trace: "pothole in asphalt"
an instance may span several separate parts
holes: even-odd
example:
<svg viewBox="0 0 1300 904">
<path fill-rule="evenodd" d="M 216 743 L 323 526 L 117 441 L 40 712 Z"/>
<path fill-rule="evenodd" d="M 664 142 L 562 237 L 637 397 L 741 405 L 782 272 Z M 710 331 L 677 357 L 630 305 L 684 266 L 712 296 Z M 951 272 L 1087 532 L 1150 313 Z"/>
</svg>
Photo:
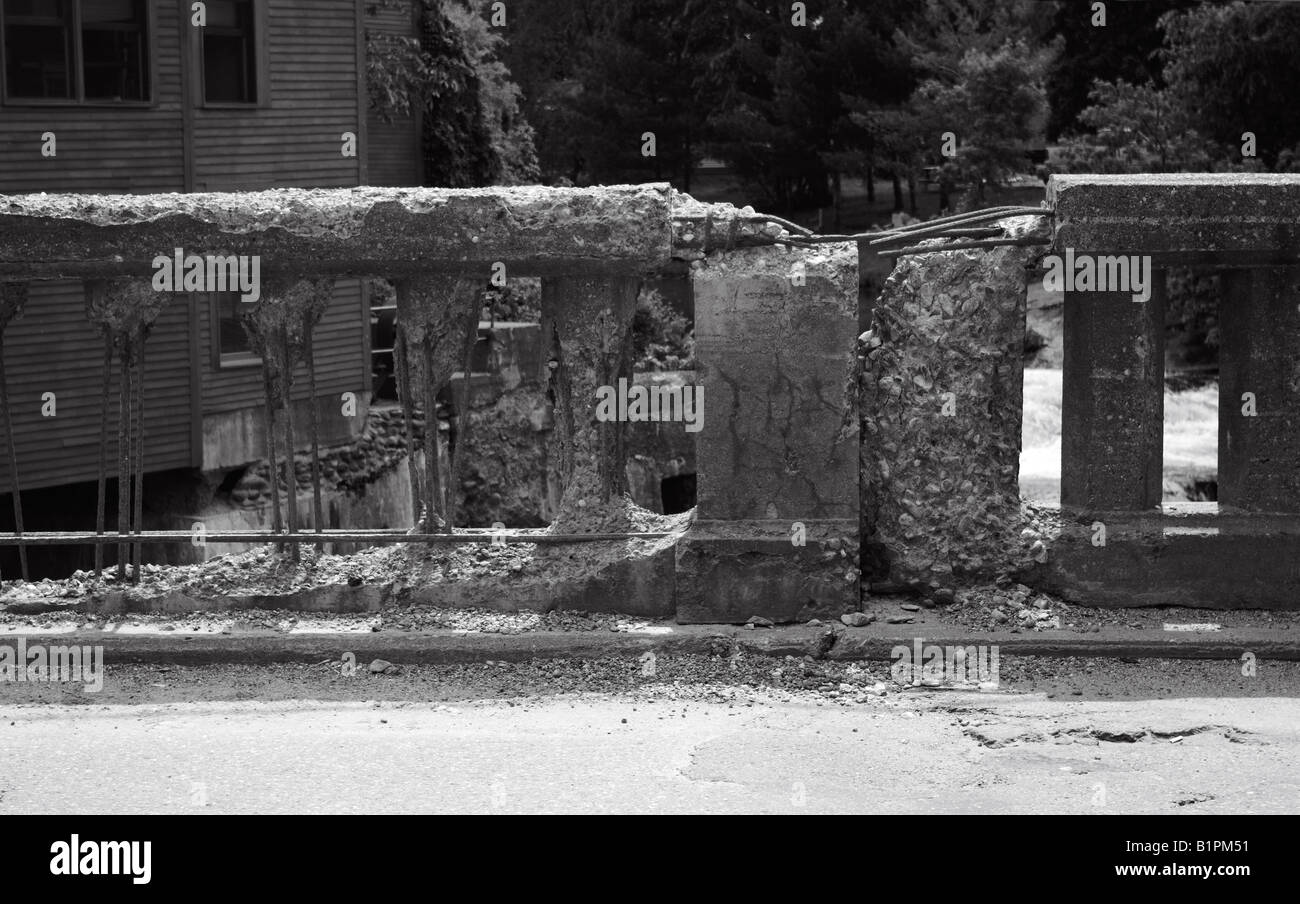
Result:
<svg viewBox="0 0 1300 904">
<path fill-rule="evenodd" d="M 1187 738 L 1206 733 L 1218 734 L 1233 743 L 1260 743 L 1248 737 L 1251 733 L 1230 726 L 1220 725 L 1200 725 L 1186 728 L 1172 729 L 1120 728 L 1077 728 L 1054 731 L 1052 735 L 1057 738 L 1092 739 L 1098 742 L 1115 743 L 1135 743 L 1143 741 L 1166 741 L 1177 743 Z"/>
<path fill-rule="evenodd" d="M 990 724 L 992 725 L 968 726 L 963 729 L 963 733 L 985 747 L 996 749 L 1019 743 L 1029 743 L 1045 741 L 1045 737 L 1040 733 L 1028 727 L 1008 724 Z"/>
<path fill-rule="evenodd" d="M 1167 741 L 1175 744 L 1186 738 L 1202 734 L 1216 734 L 1233 743 L 1263 743 L 1250 737 L 1250 733 L 1230 726 L 1216 725 L 1203 725 L 1171 730 L 1160 730 L 1141 728 L 1105 728 L 1087 727 L 1055 730 L 1045 734 L 1028 726 L 1005 723 L 993 723 L 980 725 L 963 724 L 963 734 L 985 747 L 995 749 L 1017 744 L 1045 742 L 1050 737 L 1060 743 L 1072 741 L 1083 744 L 1112 743 L 1131 744 L 1146 741 Z"/>
</svg>

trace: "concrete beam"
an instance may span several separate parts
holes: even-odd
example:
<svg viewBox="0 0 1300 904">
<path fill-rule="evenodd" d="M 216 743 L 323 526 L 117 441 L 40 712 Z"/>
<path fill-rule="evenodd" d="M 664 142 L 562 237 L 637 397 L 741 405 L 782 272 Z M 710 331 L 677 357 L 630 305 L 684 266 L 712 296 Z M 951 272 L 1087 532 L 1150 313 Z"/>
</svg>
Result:
<svg viewBox="0 0 1300 904">
<path fill-rule="evenodd" d="M 181 246 L 187 253 L 261 255 L 265 271 L 306 272 L 316 275 L 372 274 L 398 276 L 434 270 L 489 274 L 493 262 L 504 262 L 512 275 L 566 273 L 632 273 L 667 264 L 671 259 L 671 189 L 665 184 L 590 188 L 504 187 L 453 190 L 424 188 L 284 189 L 259 192 L 146 195 L 42 194 L 0 197 L 0 273 L 44 279 L 153 273 L 152 260 Z"/>
<path fill-rule="evenodd" d="M 1048 200 L 1055 213 L 1054 248 L 1086 249 L 1103 254 L 1151 254 L 1165 264 L 1231 264 L 1280 263 L 1300 259 L 1300 174 L 1210 173 L 1202 174 L 1054 175 L 1048 184 Z"/>
<path fill-rule="evenodd" d="M 1033 585 L 1074 603 L 1105 608 L 1125 608 L 1151 606 L 1186 606 L 1213 609 L 1295 609 L 1300 598 L 1300 523 L 1292 516 L 1214 511 L 1214 504 L 1165 505 L 1163 512 L 1106 514 L 1101 522 L 1106 528 L 1104 544 L 1098 542 L 1099 533 L 1092 523 L 1069 521 L 1053 544 L 1051 558 Z"/>
</svg>

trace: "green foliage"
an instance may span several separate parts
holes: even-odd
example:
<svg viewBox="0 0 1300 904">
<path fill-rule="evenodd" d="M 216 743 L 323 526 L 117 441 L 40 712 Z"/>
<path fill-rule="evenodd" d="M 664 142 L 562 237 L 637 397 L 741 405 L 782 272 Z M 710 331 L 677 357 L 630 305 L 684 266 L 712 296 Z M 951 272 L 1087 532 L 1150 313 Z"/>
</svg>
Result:
<svg viewBox="0 0 1300 904">
<path fill-rule="evenodd" d="M 908 14 L 906 4 L 838 2 L 809 5 L 807 25 L 793 27 L 789 3 L 765 2 L 740 5 L 718 17 L 720 43 L 709 64 L 707 80 L 717 111 L 709 119 L 708 146 L 712 154 L 727 161 L 764 204 L 780 210 L 828 203 L 837 173 L 862 174 L 873 164 L 878 136 L 863 118 L 875 105 L 900 102 L 912 88 L 913 76 L 909 62 L 892 41 L 892 31 Z"/>
<path fill-rule="evenodd" d="M 1002 184 L 1011 175 L 1025 171 L 1027 166 L 1026 153 L 1043 135 L 1046 112 L 1046 96 L 1043 81 L 1050 53 L 1032 50 L 1022 41 L 1009 41 L 992 51 L 973 49 L 963 54 L 950 80 L 929 79 L 919 87 L 913 100 L 920 122 L 946 124 L 962 143 L 956 163 L 961 179 L 982 188 L 985 183 Z"/>
<path fill-rule="evenodd" d="M 436 70 L 435 62 L 422 54 L 417 38 L 368 32 L 366 36 L 366 58 L 368 99 L 370 107 L 385 123 L 409 117 L 414 114 L 414 104 L 437 84 L 446 80 Z"/>
<path fill-rule="evenodd" d="M 634 356 L 634 370 L 638 372 L 689 369 L 694 369 L 694 335 L 692 321 L 666 304 L 656 289 L 643 289 L 639 295 L 632 325 Z"/>
<path fill-rule="evenodd" d="M 489 30 L 483 15 L 486 5 L 482 0 L 468 0 L 468 5 L 451 0 L 378 0 L 370 9 L 411 11 L 411 3 L 420 4 L 420 37 L 387 34 L 375 29 L 366 29 L 366 67 L 370 108 L 387 122 L 424 112 L 424 184 L 453 187 L 536 181 L 537 171 L 532 129 L 519 111 L 519 93 L 501 59 L 501 38 Z"/>
<path fill-rule="evenodd" d="M 1192 349 L 1204 349 L 1205 360 L 1213 360 L 1217 355 L 1220 342 L 1218 320 L 1218 304 L 1221 293 L 1221 281 L 1217 273 L 1198 271 L 1183 266 L 1168 270 L 1167 288 L 1166 322 L 1181 339 L 1183 345 Z"/>
<path fill-rule="evenodd" d="M 1089 94 L 1091 103 L 1079 114 L 1079 120 L 1090 132 L 1065 140 L 1062 168 L 1069 172 L 1118 173 L 1196 171 L 1211 168 L 1211 159 L 1207 143 L 1194 127 L 1194 119 L 1170 89 L 1157 89 L 1151 82 L 1140 87 L 1121 80 L 1113 83 L 1098 81 Z"/>
<path fill-rule="evenodd" d="M 477 78 L 479 107 L 488 132 L 489 142 L 497 159 L 497 184 L 528 184 L 537 182 L 539 171 L 533 129 L 525 119 L 520 106 L 521 94 L 502 58 L 504 41 L 501 33 L 488 27 L 490 0 L 470 0 L 465 6 L 449 2 L 444 8 L 450 21 L 460 33 L 470 62 Z"/>
<path fill-rule="evenodd" d="M 503 288 L 490 286 L 485 290 L 483 302 L 484 307 L 481 319 L 498 322 L 540 322 L 541 306 L 541 283 L 539 279 L 526 277 L 512 277 Z"/>
<path fill-rule="evenodd" d="M 1041 142 L 1047 112 L 1043 81 L 1056 47 L 1046 41 L 1046 11 L 1041 5 L 1022 1 L 992 4 L 975 0 L 925 0 L 896 29 L 892 41 L 912 68 L 912 82 L 905 97 L 881 101 L 865 97 L 847 98 L 849 120 L 865 133 L 864 164 L 898 179 L 915 180 L 926 165 L 939 165 L 945 192 L 961 180 L 975 185 L 982 196 L 984 183 L 1001 184 L 1009 175 L 1026 170 L 1025 150 Z M 951 131 L 961 146 L 957 159 L 941 157 L 942 134 Z"/>
<path fill-rule="evenodd" d="M 1170 11 L 1195 5 L 1200 0 L 1143 0 L 1139 2 L 1107 3 L 1105 28 L 1092 25 L 1093 12 L 1089 3 L 1062 1 L 1057 3 L 1050 30 L 1061 41 L 1061 50 L 1049 70 L 1046 85 L 1050 113 L 1047 129 L 1048 138 L 1053 141 L 1080 129 L 1079 114 L 1091 103 L 1090 94 L 1096 81 L 1113 82 L 1123 81 L 1140 85 L 1152 81 L 1157 87 L 1162 85 L 1158 55 L 1163 35 L 1158 23 L 1161 16 Z"/>
<path fill-rule="evenodd" d="M 1300 144 L 1300 66 L 1300 7 L 1290 3 L 1246 3 L 1239 1 L 1225 4 L 1206 3 L 1181 12 L 1169 13 L 1160 20 L 1166 39 L 1164 77 L 1179 106 L 1195 118 L 1202 133 L 1222 148 L 1217 155 L 1239 157 L 1242 130 L 1256 132 L 1260 156 L 1271 165 L 1282 150 Z"/>
</svg>

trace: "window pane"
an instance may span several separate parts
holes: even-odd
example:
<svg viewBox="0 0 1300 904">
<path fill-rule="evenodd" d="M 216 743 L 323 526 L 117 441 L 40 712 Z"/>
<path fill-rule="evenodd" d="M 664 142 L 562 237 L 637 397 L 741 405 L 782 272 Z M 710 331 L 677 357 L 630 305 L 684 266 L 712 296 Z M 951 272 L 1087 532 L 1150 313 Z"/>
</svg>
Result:
<svg viewBox="0 0 1300 904">
<path fill-rule="evenodd" d="M 5 73 L 8 96 L 12 98 L 72 98 L 72 81 L 70 67 L 70 35 L 68 4 L 59 0 L 4 0 L 5 25 L 4 42 Z"/>
<path fill-rule="evenodd" d="M 253 8 L 251 0 L 212 0 L 208 5 L 208 23 L 203 34 L 203 53 L 205 101 L 212 102 L 254 103 L 257 99 L 255 68 L 255 49 L 253 29 Z"/>
<path fill-rule="evenodd" d="M 144 0 L 83 0 L 82 18 L 83 71 L 85 98 L 146 101 L 149 96 L 145 9 Z"/>
<path fill-rule="evenodd" d="M 253 353 L 242 323 L 242 315 L 246 309 L 246 303 L 242 302 L 237 293 L 221 293 L 216 295 L 219 315 L 219 347 L 221 356 L 252 357 Z"/>
</svg>

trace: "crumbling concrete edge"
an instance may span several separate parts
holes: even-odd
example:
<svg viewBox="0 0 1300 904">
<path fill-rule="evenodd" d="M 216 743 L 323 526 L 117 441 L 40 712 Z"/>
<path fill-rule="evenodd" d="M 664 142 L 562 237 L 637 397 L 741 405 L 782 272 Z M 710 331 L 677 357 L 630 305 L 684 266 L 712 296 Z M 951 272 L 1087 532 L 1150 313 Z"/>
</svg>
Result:
<svg viewBox="0 0 1300 904">
<path fill-rule="evenodd" d="M 730 627 L 673 625 L 667 633 L 528 632 L 516 635 L 386 631 L 374 633 L 343 632 L 288 635 L 269 632 L 218 634 L 120 634 L 98 631 L 50 634 L 3 632 L 0 640 L 13 643 L 20 635 L 30 645 L 103 645 L 106 663 L 164 663 L 178 665 L 259 664 L 336 661 L 351 652 L 361 664 L 376 658 L 407 665 L 448 665 L 540 659 L 586 659 L 639 656 L 649 650 L 659 656 L 748 654 L 772 658 L 791 656 L 840 661 L 889 661 L 893 646 L 910 645 L 913 637 L 875 630 L 801 627 L 749 630 Z M 1173 636 L 1157 630 L 1108 630 L 1083 637 L 1065 632 L 1044 632 L 1031 636 L 1002 633 L 958 634 L 945 629 L 924 637 L 926 645 L 997 645 L 1001 657 L 1181 659 L 1235 661 L 1246 651 L 1263 660 L 1300 661 L 1300 633 L 1281 637 L 1276 630 L 1225 631 L 1213 636 Z"/>
</svg>

